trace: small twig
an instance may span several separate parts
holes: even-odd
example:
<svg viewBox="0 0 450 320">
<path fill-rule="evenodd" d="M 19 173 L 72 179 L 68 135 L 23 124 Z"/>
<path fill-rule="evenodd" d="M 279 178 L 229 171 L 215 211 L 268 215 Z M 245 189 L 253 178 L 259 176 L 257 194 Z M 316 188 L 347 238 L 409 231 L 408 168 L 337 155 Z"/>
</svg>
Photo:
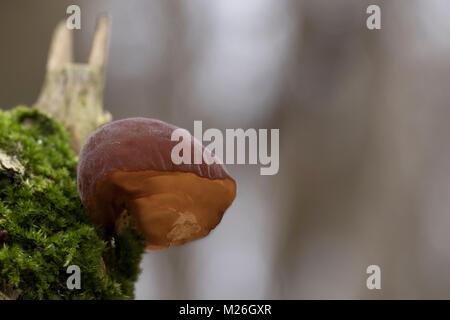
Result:
<svg viewBox="0 0 450 320">
<path fill-rule="evenodd" d="M 0 300 L 17 300 L 19 297 L 21 292 L 20 290 L 16 290 L 12 289 L 3 279 L 2 291 L 0 291 Z"/>
</svg>

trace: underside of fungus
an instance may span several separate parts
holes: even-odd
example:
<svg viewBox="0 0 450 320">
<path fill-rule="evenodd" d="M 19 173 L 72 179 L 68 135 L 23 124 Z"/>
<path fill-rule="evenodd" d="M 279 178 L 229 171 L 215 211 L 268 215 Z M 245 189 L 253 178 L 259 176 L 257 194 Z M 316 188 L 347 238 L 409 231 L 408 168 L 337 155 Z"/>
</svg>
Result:
<svg viewBox="0 0 450 320">
<path fill-rule="evenodd" d="M 101 216 L 91 217 L 94 221 L 106 225 L 116 220 L 115 214 L 125 208 L 136 221 L 139 229 L 146 237 L 149 249 L 161 249 L 173 245 L 179 245 L 206 236 L 220 221 L 224 212 L 231 203 L 229 199 L 234 198 L 234 182 L 226 179 L 213 180 L 200 177 L 193 173 L 179 172 L 168 172 L 149 170 L 138 172 L 114 171 L 103 178 L 98 184 L 95 197 L 104 203 L 110 203 L 111 207 L 106 209 L 109 213 L 109 217 Z M 112 200 L 111 195 L 117 195 Z"/>
</svg>

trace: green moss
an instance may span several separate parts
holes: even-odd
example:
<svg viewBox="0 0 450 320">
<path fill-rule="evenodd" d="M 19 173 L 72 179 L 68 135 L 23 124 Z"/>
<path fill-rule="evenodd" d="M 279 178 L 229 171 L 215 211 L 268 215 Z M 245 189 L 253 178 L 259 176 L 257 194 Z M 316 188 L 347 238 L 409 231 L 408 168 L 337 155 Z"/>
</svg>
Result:
<svg viewBox="0 0 450 320">
<path fill-rule="evenodd" d="M 68 134 L 62 125 L 36 110 L 23 107 L 18 107 L 10 111 L 0 112 L 0 152 L 9 156 L 13 163 L 4 161 L 0 165 L 0 230 L 7 230 L 9 239 L 0 244 L 0 292 L 4 286 L 19 292 L 21 299 L 118 299 L 133 298 L 134 285 L 139 271 L 139 264 L 145 244 L 143 238 L 131 227 L 115 238 L 115 246 L 111 245 L 111 236 L 90 222 L 78 197 L 76 182 L 76 165 L 77 159 L 71 149 Z M 69 276 L 66 272 L 68 265 L 78 265 L 81 270 L 81 289 L 69 290 L 65 284 Z M 102 272 L 102 258 L 106 266 L 106 272 Z M 14 165 L 23 167 L 22 171 Z"/>
</svg>

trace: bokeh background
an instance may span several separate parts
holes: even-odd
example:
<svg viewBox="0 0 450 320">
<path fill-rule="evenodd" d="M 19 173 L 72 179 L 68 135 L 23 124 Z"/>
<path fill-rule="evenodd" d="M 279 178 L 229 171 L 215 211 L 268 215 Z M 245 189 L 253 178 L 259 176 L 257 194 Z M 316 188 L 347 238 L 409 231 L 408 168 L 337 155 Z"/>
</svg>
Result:
<svg viewBox="0 0 450 320">
<path fill-rule="evenodd" d="M 195 0 L 109 1 L 1 0 L 0 5 L 0 108 L 7 109 L 19 104 L 33 105 L 41 88 L 51 34 L 57 22 L 66 17 L 66 6 L 77 3 L 81 8 L 81 30 L 75 31 L 75 60 L 87 61 L 97 14 L 107 11 L 112 15 L 112 33 L 104 99 L 105 108 L 117 119 L 135 116 L 158 118 L 193 131 L 193 120 L 203 120 L 203 128 L 280 128 L 280 170 L 276 176 L 260 176 L 258 165 L 228 165 L 238 184 L 238 197 L 219 225 L 207 238 L 181 246 L 146 253 L 141 266 L 143 270 L 136 287 L 137 299 L 200 299 L 407 298 L 450 298 L 450 2 L 446 0 L 399 0 L 395 1 L 333 0 Z M 382 30 L 370 31 L 365 26 L 368 4 L 381 5 Z M 367 290 L 366 285 L 366 267 L 372 264 L 381 266 L 381 290 Z"/>
</svg>

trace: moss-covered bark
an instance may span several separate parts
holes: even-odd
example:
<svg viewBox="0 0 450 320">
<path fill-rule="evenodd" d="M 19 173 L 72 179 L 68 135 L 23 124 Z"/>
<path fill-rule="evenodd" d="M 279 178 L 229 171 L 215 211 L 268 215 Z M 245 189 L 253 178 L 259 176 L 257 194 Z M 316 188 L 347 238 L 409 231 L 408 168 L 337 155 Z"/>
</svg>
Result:
<svg viewBox="0 0 450 320">
<path fill-rule="evenodd" d="M 36 110 L 23 107 L 18 107 L 10 111 L 0 112 L 0 231 L 4 230 L 4 239 L 0 239 L 0 299 L 18 294 L 20 299 L 124 299 L 133 297 L 134 286 L 139 270 L 139 264 L 145 245 L 144 240 L 131 225 L 119 235 L 107 232 L 93 225 L 88 218 L 78 197 L 76 182 L 76 165 L 77 159 L 71 148 L 69 134 L 61 124 Z M 65 284 L 69 276 L 66 272 L 68 265 L 78 265 L 81 269 L 81 289 L 69 290 Z"/>
</svg>

